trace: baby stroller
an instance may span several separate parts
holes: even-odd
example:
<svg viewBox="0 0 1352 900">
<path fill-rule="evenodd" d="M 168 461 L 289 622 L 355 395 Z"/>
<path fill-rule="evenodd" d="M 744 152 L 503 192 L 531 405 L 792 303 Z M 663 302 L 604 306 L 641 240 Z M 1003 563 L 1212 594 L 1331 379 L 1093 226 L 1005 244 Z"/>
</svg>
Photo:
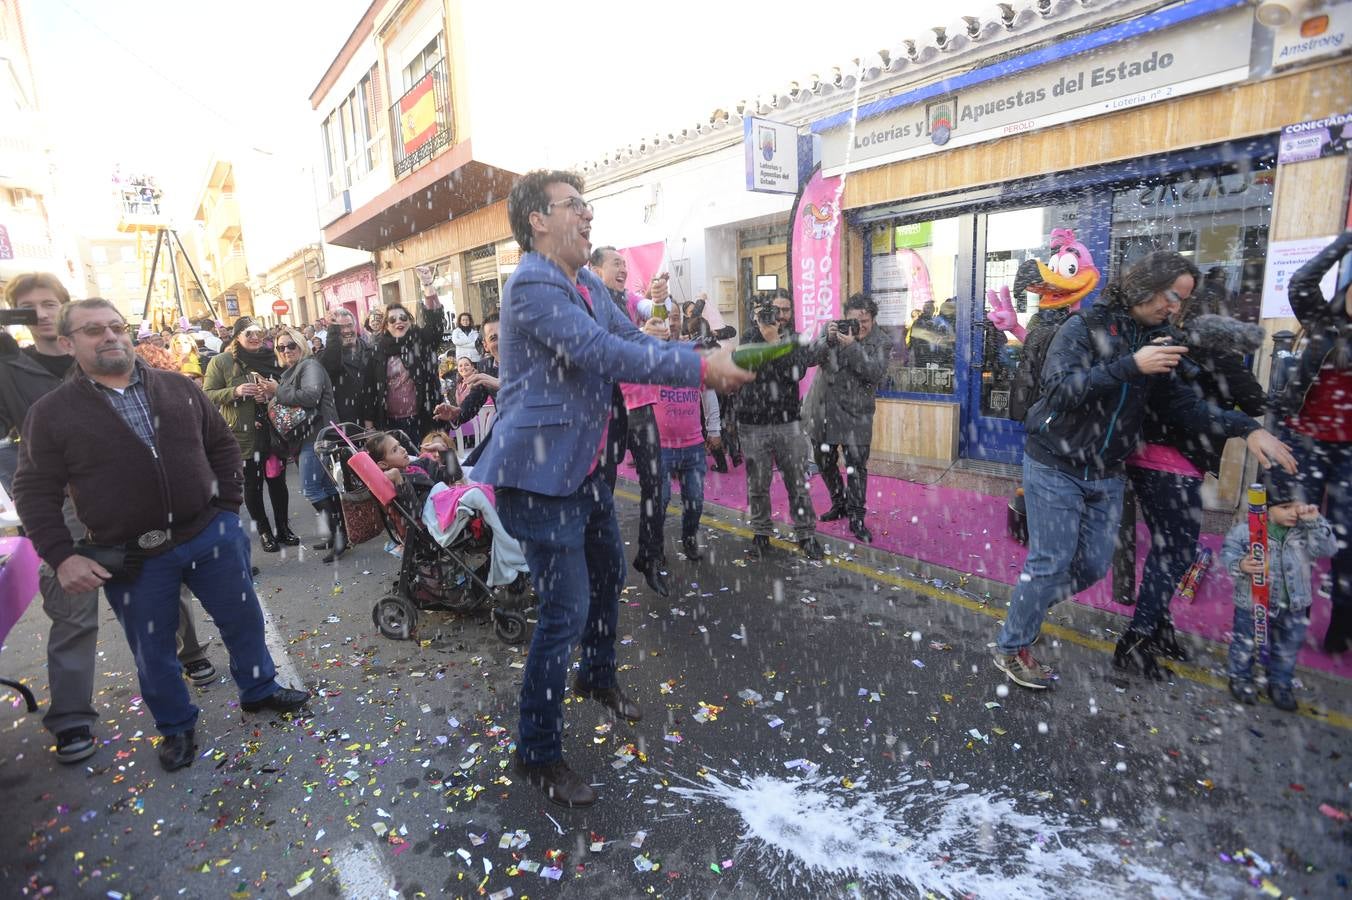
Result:
<svg viewBox="0 0 1352 900">
<path fill-rule="evenodd" d="M 492 588 L 487 584 L 493 533 L 476 514 L 451 545 L 443 547 L 428 531 L 418 509 L 410 509 L 398 495 L 380 508 L 386 532 L 403 547 L 400 572 L 392 593 L 379 599 L 372 609 L 373 622 L 384 636 L 404 641 L 415 636 L 419 611 L 471 612 L 492 604 L 490 614 L 497 637 L 508 644 L 520 644 L 525 638 L 527 621 L 524 611 L 530 607 L 530 589 Z M 324 427 L 316 436 L 315 450 L 340 492 L 346 495 L 368 490 L 380 497 L 380 493 L 348 464 L 356 452 L 353 445 L 359 446 L 379 432 L 363 430 L 350 423 Z M 390 432 L 415 455 L 417 451 L 405 433 Z"/>
</svg>

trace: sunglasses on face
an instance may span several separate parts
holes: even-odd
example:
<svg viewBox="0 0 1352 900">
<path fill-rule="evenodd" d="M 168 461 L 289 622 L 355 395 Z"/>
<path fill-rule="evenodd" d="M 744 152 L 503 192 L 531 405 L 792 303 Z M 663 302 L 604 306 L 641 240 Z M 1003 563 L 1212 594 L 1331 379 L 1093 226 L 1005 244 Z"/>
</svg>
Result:
<svg viewBox="0 0 1352 900">
<path fill-rule="evenodd" d="M 111 323 L 106 325 L 96 324 L 86 325 L 73 330 L 89 338 L 98 338 L 102 336 L 105 331 L 110 331 L 115 336 L 119 336 L 125 334 L 128 330 L 129 326 L 124 323 Z"/>
<path fill-rule="evenodd" d="M 284 353 L 294 350 L 299 350 L 299 345 L 295 343 L 276 343 L 276 351 Z"/>
<path fill-rule="evenodd" d="M 409 316 L 396 314 L 386 318 L 387 323 L 392 324 L 396 324 L 402 322 L 408 322 L 412 320 Z"/>
</svg>

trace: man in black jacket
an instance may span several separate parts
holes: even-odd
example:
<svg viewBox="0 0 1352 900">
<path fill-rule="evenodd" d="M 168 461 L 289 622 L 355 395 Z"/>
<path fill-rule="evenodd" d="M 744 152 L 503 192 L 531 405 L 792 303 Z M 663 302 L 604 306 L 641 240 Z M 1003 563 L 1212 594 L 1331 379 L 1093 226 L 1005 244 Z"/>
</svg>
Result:
<svg viewBox="0 0 1352 900">
<path fill-rule="evenodd" d="M 212 616 L 229 651 L 243 710 L 288 712 L 301 708 L 309 694 L 277 685 L 273 661 L 265 643 L 262 612 L 251 582 L 250 543 L 237 512 L 243 498 L 239 443 L 217 409 L 189 378 L 145 366 L 134 353 L 124 319 L 109 300 L 90 298 L 63 306 L 58 322 L 61 346 L 73 355 L 78 366 L 59 387 L 35 403 L 24 424 L 20 464 L 15 479 L 15 504 L 38 552 L 68 593 L 91 593 L 102 587 L 124 630 L 136 662 L 141 692 L 163 738 L 157 754 L 168 772 L 191 764 L 195 752 L 194 733 L 198 712 L 183 684 L 173 636 L 179 627 L 181 586 L 187 583 Z M 65 523 L 62 506 L 69 494 L 89 531 L 88 540 L 77 544 Z"/>
<path fill-rule="evenodd" d="M 53 568 L 44 563 L 39 572 L 44 614 L 52 621 L 46 648 L 50 699 L 42 724 L 55 737 L 57 761 L 68 765 L 90 757 L 97 748 L 91 729 L 98 716 L 92 700 L 97 658 L 98 618 L 98 590 L 70 592 L 63 587 Z M 19 429 L 32 405 L 60 385 L 74 364 L 74 358 L 60 345 L 57 323 L 62 305 L 70 300 L 68 292 L 55 276 L 44 273 L 28 273 L 13 280 L 6 289 L 9 307 L 33 310 L 38 322 L 29 328 L 35 343 L 22 351 L 7 332 L 0 330 L 0 431 L 4 431 L 0 453 L 0 484 L 11 491 L 20 451 Z M 217 674 L 197 636 L 189 598 L 180 598 L 180 624 L 177 637 L 178 655 L 187 677 L 196 685 L 210 684 Z M 85 537 L 85 527 L 78 519 L 73 504 L 67 497 L 62 508 L 66 528 L 75 540 Z"/>
<path fill-rule="evenodd" d="M 768 555 L 772 530 L 769 493 L 773 465 L 778 464 L 789 501 L 795 536 L 803 555 L 813 560 L 823 559 L 824 551 L 814 534 L 817 517 L 808 491 L 808 466 L 812 454 L 800 423 L 799 383 L 809 367 L 822 363 L 827 351 L 825 336 L 810 345 L 803 345 L 757 369 L 755 381 L 740 390 L 736 413 L 746 465 L 749 515 L 754 533 L 752 551 L 762 559 Z M 748 331 L 743 344 L 797 340 L 793 327 L 793 304 L 790 292 L 780 288 L 772 297 L 757 302 L 755 328 Z"/>
<path fill-rule="evenodd" d="M 1293 473 L 1296 465 L 1287 447 L 1243 413 L 1219 410 L 1172 375 L 1188 348 L 1172 344 L 1166 322 L 1196 287 L 1200 272 L 1178 253 L 1159 251 L 1146 256 L 1106 289 L 1100 303 L 1062 324 L 1050 346 L 1042 372 L 1042 395 L 1028 413 L 1023 482 L 1028 513 L 1029 551 L 994 652 L 994 664 L 1019 686 L 1044 690 L 1052 685 L 1052 672 L 1034 659 L 1029 651 L 1049 607 L 1091 586 L 1107 573 L 1121 511 L 1125 460 L 1138 443 L 1148 402 L 1166 421 L 1218 438 L 1243 437 L 1264 468 L 1276 462 Z"/>
<path fill-rule="evenodd" d="M 344 308 L 335 308 L 329 313 L 330 323 L 327 329 L 324 348 L 317 357 L 329 375 L 333 388 L 338 417 L 341 422 L 359 423 L 364 410 L 368 407 L 366 372 L 371 353 L 370 346 L 359 337 L 356 315 Z"/>
</svg>

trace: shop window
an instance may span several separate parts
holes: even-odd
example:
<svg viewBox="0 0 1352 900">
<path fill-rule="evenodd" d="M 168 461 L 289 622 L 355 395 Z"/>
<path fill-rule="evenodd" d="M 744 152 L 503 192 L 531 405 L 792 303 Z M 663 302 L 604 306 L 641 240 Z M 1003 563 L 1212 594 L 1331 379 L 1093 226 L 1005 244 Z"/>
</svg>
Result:
<svg viewBox="0 0 1352 900">
<path fill-rule="evenodd" d="M 1112 223 L 1112 270 L 1116 274 L 1153 250 L 1174 250 L 1189 259 L 1203 274 L 1209 310 L 1252 322 L 1259 321 L 1264 267 L 1273 200 L 1274 172 L 1268 163 L 1242 169 L 1198 170 L 1169 174 L 1114 191 Z"/>
<path fill-rule="evenodd" d="M 982 313 L 975 323 L 972 353 L 972 374 L 980 379 L 980 416 L 1008 419 L 1011 387 L 1022 348 L 1018 339 L 997 329 L 987 317 L 993 306 L 988 297 L 991 290 L 1001 299 L 1004 289 L 1010 289 L 1010 302 L 1019 324 L 1026 327 L 1041 307 L 1041 295 L 1026 287 L 1032 259 L 1046 268 L 1062 268 L 1049 246 L 1052 231 L 1058 229 L 1075 230 L 1078 220 L 1078 205 L 1058 204 L 994 212 L 985 217 L 985 250 L 982 274 Z M 1077 261 L 1075 277 L 1059 271 L 1048 276 L 1070 280 L 1089 277 L 1088 267 Z M 1026 275 L 1019 277 L 1021 267 Z"/>
<path fill-rule="evenodd" d="M 959 219 L 955 217 L 933 221 L 883 226 L 872 231 L 872 295 L 879 308 L 877 324 L 889 338 L 892 346 L 887 374 L 879 390 L 895 392 L 954 395 L 957 324 L 956 286 L 959 248 Z"/>
</svg>

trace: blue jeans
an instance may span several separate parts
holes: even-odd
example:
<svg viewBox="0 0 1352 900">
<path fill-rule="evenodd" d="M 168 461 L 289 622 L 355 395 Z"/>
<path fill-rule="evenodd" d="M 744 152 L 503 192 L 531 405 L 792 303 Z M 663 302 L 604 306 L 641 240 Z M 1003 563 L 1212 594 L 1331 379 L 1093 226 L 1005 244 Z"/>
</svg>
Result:
<svg viewBox="0 0 1352 900">
<path fill-rule="evenodd" d="M 1167 616 L 1170 602 L 1179 583 L 1195 559 L 1202 518 L 1201 491 L 1202 478 L 1129 466 L 1128 471 L 1140 510 L 1150 531 L 1151 542 L 1130 628 L 1138 634 L 1149 634 Z"/>
<path fill-rule="evenodd" d="M 135 580 L 108 580 L 103 589 L 122 627 L 136 662 L 141 693 L 162 735 L 178 734 L 194 728 L 200 710 L 191 702 L 177 656 L 176 635 L 178 629 L 180 586 L 186 584 L 212 618 L 229 653 L 231 674 L 239 689 L 242 703 L 262 700 L 279 690 L 273 661 L 265 643 L 262 611 L 252 585 L 249 538 L 237 514 L 221 510 L 212 522 L 195 537 L 147 560 Z"/>
<path fill-rule="evenodd" d="M 679 475 L 681 483 L 682 511 L 682 538 L 693 538 L 697 533 L 701 518 L 704 499 L 704 482 L 708 466 L 703 443 L 683 448 L 662 448 L 661 509 L 664 514 L 671 498 L 671 478 L 673 474 Z"/>
<path fill-rule="evenodd" d="M 548 764 L 562 758 L 563 700 L 572 651 L 580 642 L 583 654 L 577 683 L 588 688 L 604 689 L 615 685 L 615 644 L 619 594 L 624 582 L 624 552 L 610 490 L 599 467 L 570 496 L 554 497 L 516 489 L 497 490 L 498 513 L 508 532 L 521 543 L 540 602 L 536 626 L 523 675 L 517 752 L 528 765 Z"/>
<path fill-rule="evenodd" d="M 1298 477 L 1305 501 L 1325 509 L 1325 513 L 1333 529 L 1338 546 L 1331 562 L 1333 580 L 1332 603 L 1335 617 L 1352 615 L 1352 444 L 1317 441 L 1284 428 L 1279 436 L 1290 446 L 1298 464 Z M 1323 502 L 1327 491 L 1327 505 Z"/>
<path fill-rule="evenodd" d="M 1268 655 L 1266 669 L 1269 685 L 1290 688 L 1298 652 L 1303 642 L 1309 623 L 1308 611 L 1293 612 L 1289 609 L 1270 613 L 1267 645 Z M 1228 652 L 1228 673 L 1231 678 L 1243 681 L 1251 681 L 1255 647 L 1252 615 L 1249 608 L 1236 605 L 1233 620 L 1233 633 Z"/>
<path fill-rule="evenodd" d="M 338 491 L 315 451 L 313 439 L 303 444 L 297 461 L 300 473 L 302 494 L 312 504 L 322 503 L 327 498 L 337 496 Z"/>
<path fill-rule="evenodd" d="M 1010 609 L 997 641 L 1002 653 L 1012 654 L 1034 642 L 1049 607 L 1087 588 L 1104 577 L 1112 560 L 1116 532 L 1121 515 L 1124 480 L 1121 476 L 1086 481 L 1037 462 L 1025 454 L 1023 480 L 1029 532 L 1029 553 L 1012 596 Z"/>
</svg>

